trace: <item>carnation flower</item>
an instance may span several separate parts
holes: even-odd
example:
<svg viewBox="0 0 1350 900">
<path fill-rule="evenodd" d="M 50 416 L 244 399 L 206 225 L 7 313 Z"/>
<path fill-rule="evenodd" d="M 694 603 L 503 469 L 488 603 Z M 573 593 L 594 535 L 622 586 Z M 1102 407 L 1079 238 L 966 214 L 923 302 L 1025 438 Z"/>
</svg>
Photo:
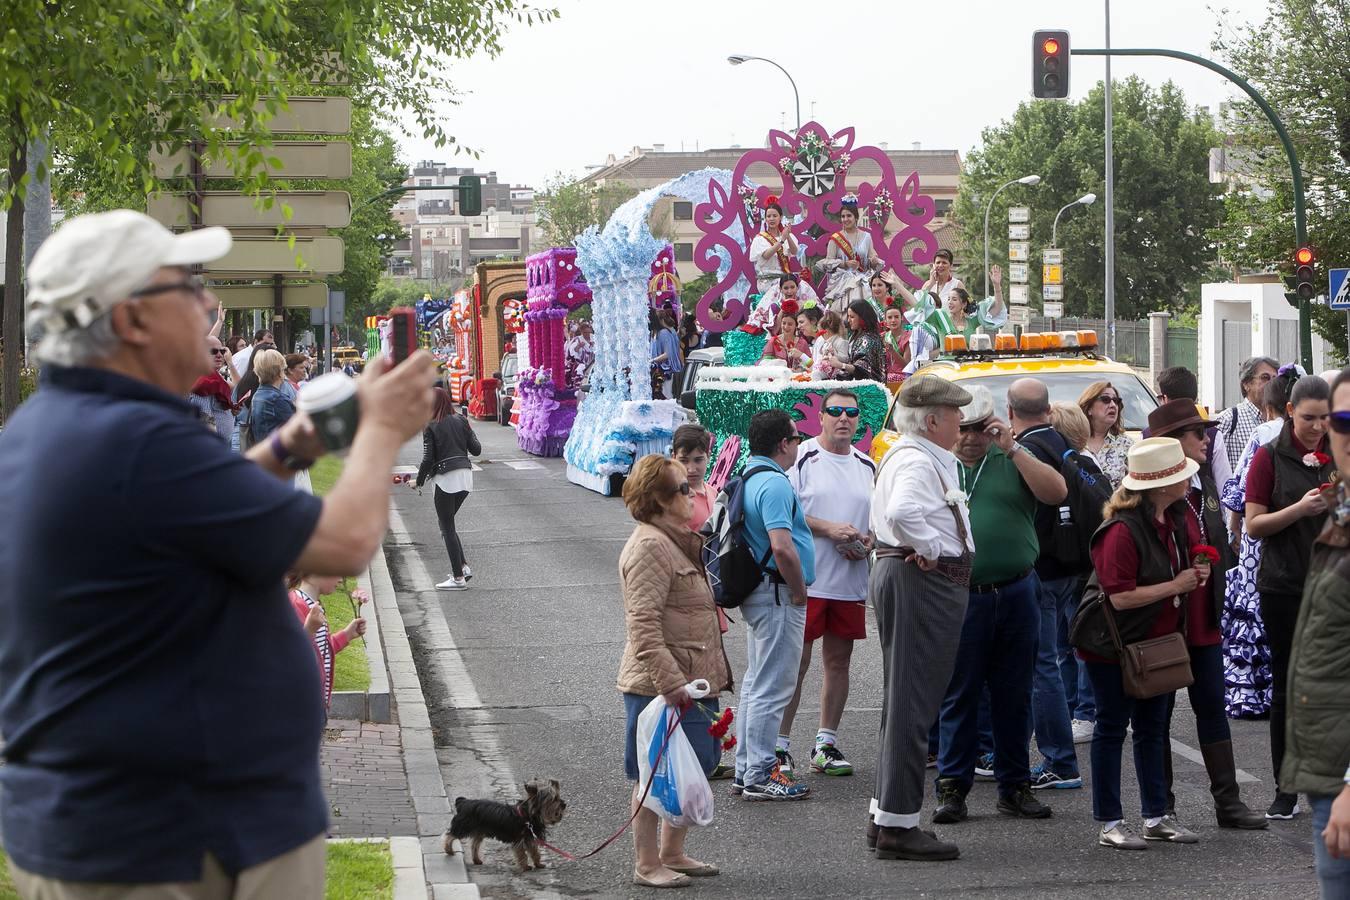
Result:
<svg viewBox="0 0 1350 900">
<path fill-rule="evenodd" d="M 1323 453 L 1314 451 L 1306 454 L 1301 458 L 1304 465 L 1315 468 L 1323 466 L 1330 462 L 1330 457 Z"/>
<path fill-rule="evenodd" d="M 1191 548 L 1192 565 L 1210 564 L 1217 563 L 1220 557 L 1217 549 L 1209 545 L 1201 544 Z"/>
<path fill-rule="evenodd" d="M 967 501 L 967 494 L 963 491 L 957 488 L 951 488 L 944 495 L 944 499 L 949 506 L 954 506 Z"/>
</svg>

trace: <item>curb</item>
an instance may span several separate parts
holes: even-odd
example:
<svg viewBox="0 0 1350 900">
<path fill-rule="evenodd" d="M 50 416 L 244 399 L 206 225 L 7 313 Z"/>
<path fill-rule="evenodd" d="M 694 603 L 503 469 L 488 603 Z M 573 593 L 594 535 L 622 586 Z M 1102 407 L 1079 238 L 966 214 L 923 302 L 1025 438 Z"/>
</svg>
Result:
<svg viewBox="0 0 1350 900">
<path fill-rule="evenodd" d="M 442 845 L 442 835 L 449 825 L 451 814 L 450 800 L 446 794 L 425 699 L 389 572 L 385 552 L 382 547 L 372 561 L 368 573 L 372 602 L 379 615 L 380 635 L 388 670 L 389 689 L 397 706 L 405 771 L 417 819 L 424 883 L 418 897 L 425 897 L 429 891 L 438 900 L 476 900 L 480 895 L 477 885 L 470 882 L 462 854 L 447 856 Z"/>
</svg>

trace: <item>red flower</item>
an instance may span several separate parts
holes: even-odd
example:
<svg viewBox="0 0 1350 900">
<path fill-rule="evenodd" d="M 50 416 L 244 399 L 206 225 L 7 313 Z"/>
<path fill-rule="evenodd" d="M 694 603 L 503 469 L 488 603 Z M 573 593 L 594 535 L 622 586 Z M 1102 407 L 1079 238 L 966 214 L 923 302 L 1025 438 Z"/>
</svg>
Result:
<svg viewBox="0 0 1350 900">
<path fill-rule="evenodd" d="M 1193 565 L 1208 564 L 1216 563 L 1220 558 L 1217 550 L 1213 546 L 1201 544 L 1191 548 L 1191 553 Z"/>
<path fill-rule="evenodd" d="M 765 197 L 763 205 L 765 209 L 772 205 L 778 205 L 780 202 L 780 197 L 770 194 Z"/>
<path fill-rule="evenodd" d="M 733 735 L 725 739 L 722 744 L 722 748 L 724 752 L 734 749 L 737 743 L 737 738 Z"/>
<path fill-rule="evenodd" d="M 1314 456 L 1319 466 L 1326 465 L 1331 462 L 1331 458 L 1326 454 L 1319 452 L 1314 452 L 1313 456 Z"/>
<path fill-rule="evenodd" d="M 708 729 L 709 733 L 714 737 L 719 739 L 724 737 L 727 733 L 734 719 L 734 715 L 731 708 L 727 708 L 722 710 L 720 714 Z"/>
<path fill-rule="evenodd" d="M 792 315 L 797 314 L 800 310 L 800 305 L 795 299 L 785 299 L 782 303 L 780 312 Z"/>
</svg>

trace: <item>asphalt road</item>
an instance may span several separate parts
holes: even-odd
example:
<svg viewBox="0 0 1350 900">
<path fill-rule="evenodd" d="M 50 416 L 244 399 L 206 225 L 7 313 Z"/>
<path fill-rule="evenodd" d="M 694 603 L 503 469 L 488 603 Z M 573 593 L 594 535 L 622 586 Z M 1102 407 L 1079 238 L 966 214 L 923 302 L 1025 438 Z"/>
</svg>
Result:
<svg viewBox="0 0 1350 900">
<path fill-rule="evenodd" d="M 561 460 L 537 460 L 516 449 L 513 432 L 491 423 L 474 424 L 485 447 L 473 493 L 460 512 L 460 532 L 475 576 L 468 592 L 437 592 L 430 586 L 449 570 L 428 492 L 396 492 L 397 521 L 386 548 L 428 699 L 449 795 L 519 797 L 519 782 L 539 775 L 560 779 L 569 809 L 552 836 L 554 844 L 578 854 L 599 844 L 626 821 L 628 789 L 622 770 L 623 708 L 614 684 L 623 643 L 623 618 L 617 572 L 617 557 L 634 524 L 621 503 L 568 483 Z M 961 846 L 961 860 L 937 865 L 876 860 L 866 851 L 863 833 L 875 770 L 882 667 L 871 612 L 868 638 L 853 655 L 851 693 L 839 740 L 858 773 L 845 779 L 810 775 L 813 797 L 800 803 L 745 803 L 729 796 L 727 782 L 716 782 L 717 814 L 713 825 L 690 834 L 690 854 L 722 865 L 722 876 L 697 881 L 681 895 L 704 897 L 891 897 L 895 896 L 1300 898 L 1316 896 L 1308 815 L 1253 833 L 1217 829 L 1199 755 L 1186 699 L 1180 695 L 1173 728 L 1179 816 L 1202 837 L 1198 846 L 1152 845 L 1147 852 L 1125 853 L 1097 847 L 1088 789 L 1040 792 L 1055 814 L 1049 821 L 1015 821 L 996 813 L 994 784 L 979 782 L 970 797 L 971 820 L 938 831 Z M 626 836 L 583 863 L 556 862 L 544 872 L 515 875 L 506 848 L 490 844 L 485 866 L 471 870 L 486 897 L 619 897 L 651 894 L 631 885 L 632 841 Z M 1238 764 L 1253 780 L 1243 782 L 1244 799 L 1263 810 L 1272 793 L 1265 722 L 1232 722 Z M 813 669 L 793 736 L 795 746 L 809 746 L 815 734 L 820 682 Z M 745 668 L 744 630 L 737 624 L 727 636 L 727 650 L 737 677 Z M 1137 820 L 1137 794 L 1130 763 L 1125 763 L 1125 809 Z M 408 445 L 400 462 L 416 463 L 420 445 Z M 1080 745 L 1080 764 L 1088 780 L 1087 745 Z"/>
</svg>

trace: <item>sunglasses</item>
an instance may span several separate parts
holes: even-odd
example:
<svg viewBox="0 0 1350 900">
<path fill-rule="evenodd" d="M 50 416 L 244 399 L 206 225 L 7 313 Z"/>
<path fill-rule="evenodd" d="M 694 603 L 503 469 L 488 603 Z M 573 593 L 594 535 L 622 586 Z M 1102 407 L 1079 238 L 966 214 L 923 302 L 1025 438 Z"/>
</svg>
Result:
<svg viewBox="0 0 1350 900">
<path fill-rule="evenodd" d="M 212 355 L 219 355 L 227 353 L 229 351 L 225 348 L 209 348 Z"/>
<path fill-rule="evenodd" d="M 987 422 L 983 420 L 978 422 L 963 424 L 959 426 L 960 433 L 968 433 L 978 431 L 983 431 L 986 426 Z"/>
<path fill-rule="evenodd" d="M 1114 405 L 1119 407 L 1123 407 L 1123 402 L 1122 398 L 1102 395 L 1097 398 L 1098 402 L 1102 402 L 1110 405 Z"/>
<path fill-rule="evenodd" d="M 1330 429 L 1338 434 L 1350 434 L 1350 411 L 1330 412 L 1329 421 Z"/>
<path fill-rule="evenodd" d="M 691 487 L 689 482 L 685 481 L 675 487 L 672 493 L 678 493 L 685 496 L 689 496 L 691 492 Z"/>
<path fill-rule="evenodd" d="M 837 418 L 845 415 L 849 418 L 857 418 L 860 414 L 860 409 L 856 406 L 839 406 L 835 405 L 833 406 L 825 407 L 824 411 L 827 415 Z"/>
</svg>

